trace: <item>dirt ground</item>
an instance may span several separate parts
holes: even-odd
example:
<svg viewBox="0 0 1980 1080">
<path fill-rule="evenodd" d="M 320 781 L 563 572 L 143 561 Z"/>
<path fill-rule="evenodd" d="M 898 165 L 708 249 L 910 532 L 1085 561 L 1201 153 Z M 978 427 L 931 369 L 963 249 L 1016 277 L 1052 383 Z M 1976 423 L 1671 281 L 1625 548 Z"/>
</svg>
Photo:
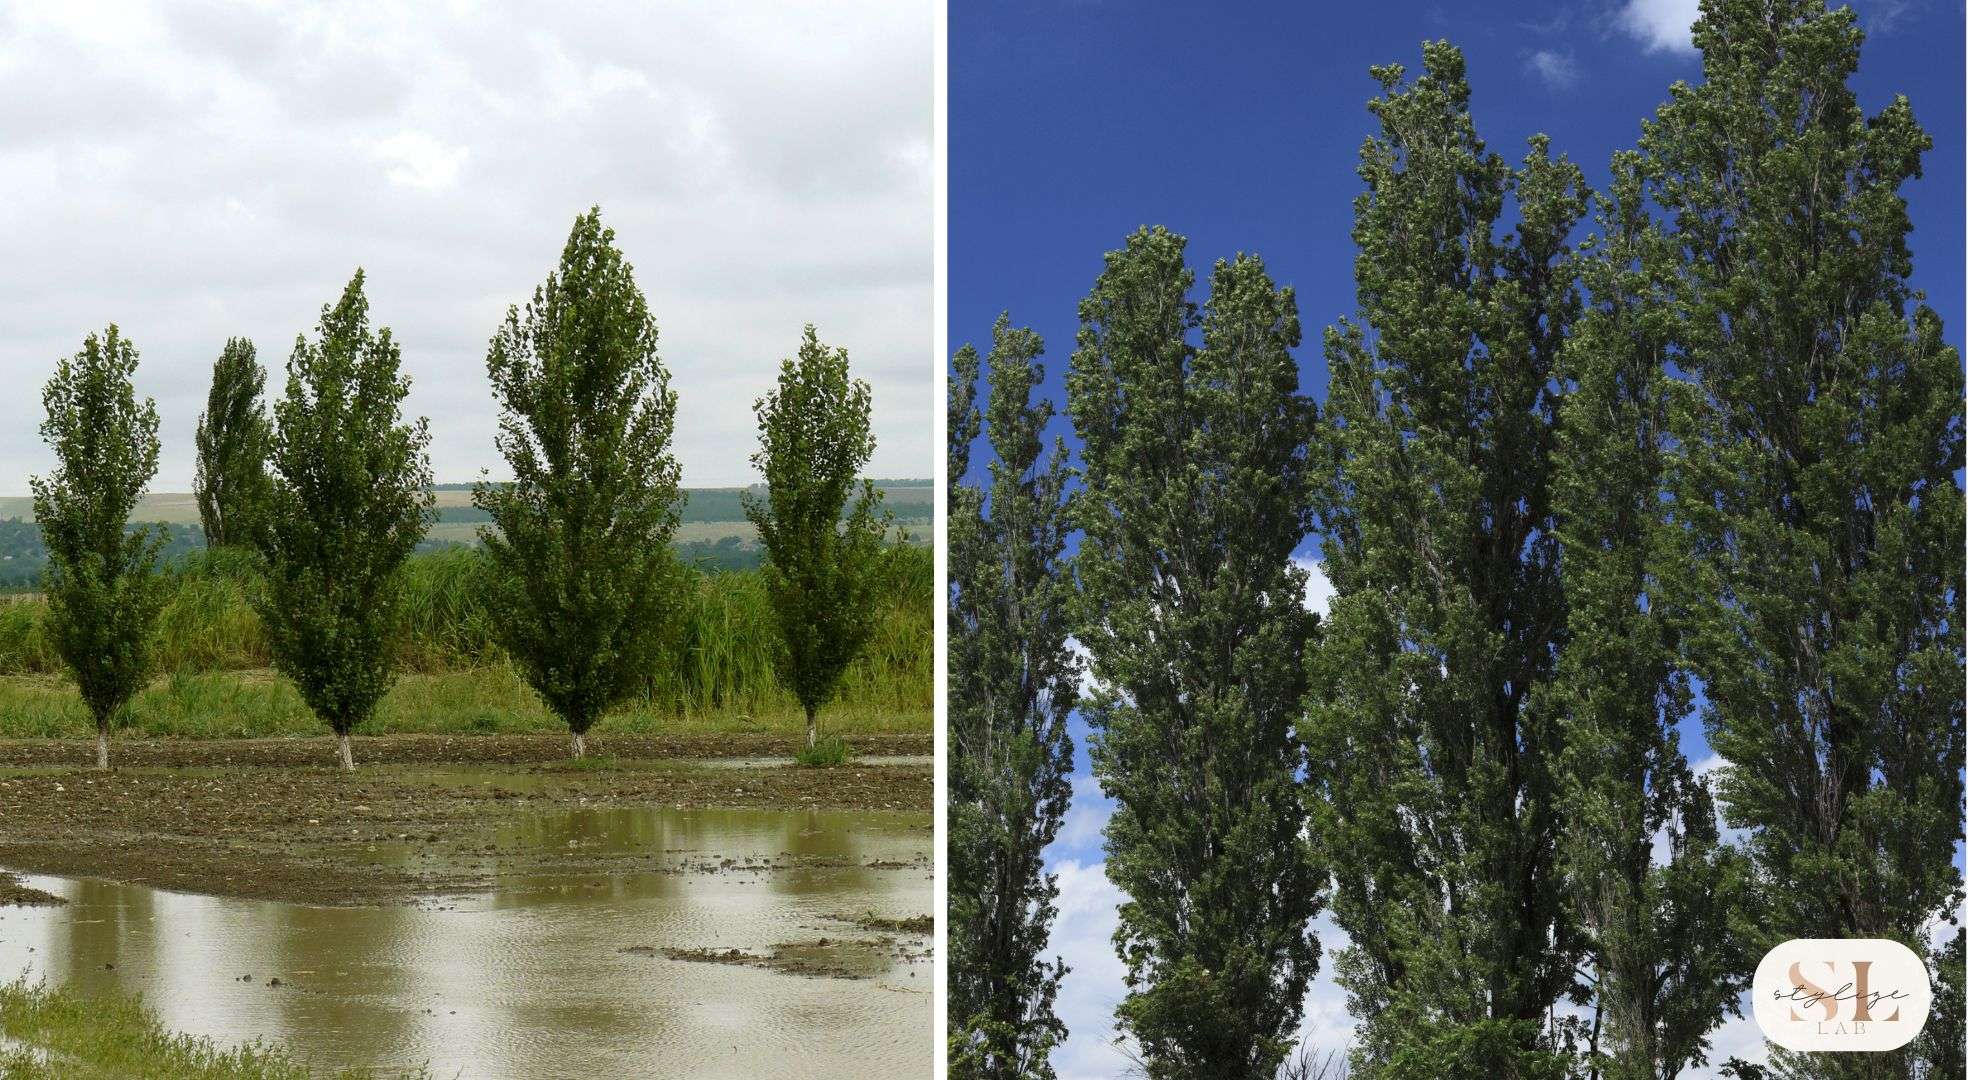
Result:
<svg viewBox="0 0 1980 1080">
<path fill-rule="evenodd" d="M 563 762 L 569 759 L 570 740 L 565 734 L 353 736 L 353 759 L 362 764 L 526 764 Z M 121 739 L 112 742 L 112 763 L 119 766 L 233 766 L 304 767 L 333 765 L 337 760 L 334 738 L 212 739 Z M 595 758 L 690 759 L 749 757 L 790 757 L 794 746 L 788 735 L 726 734 L 671 736 L 591 734 L 587 752 Z M 76 739 L 0 739 L 0 766 L 87 766 L 94 763 L 94 742 Z M 932 755 L 932 735 L 865 734 L 845 738 L 856 754 L 885 756 Z"/>
<path fill-rule="evenodd" d="M 657 805 L 688 808 L 845 809 L 932 813 L 933 774 L 928 764 L 737 768 L 697 767 L 695 758 L 789 756 L 787 740 L 750 735 L 678 739 L 624 736 L 595 738 L 592 754 L 617 759 L 582 768 L 567 764 L 568 740 L 550 736 L 386 736 L 354 741 L 355 775 L 325 767 L 336 759 L 330 739 L 123 742 L 115 745 L 112 772 L 68 767 L 89 751 L 72 743 L 0 740 L 0 766 L 59 766 L 45 771 L 0 773 L 0 866 L 23 872 L 100 877 L 183 891 L 320 904 L 419 902 L 486 887 L 497 873 L 706 872 L 710 866 L 657 864 L 652 856 L 606 856 L 498 850 L 480 842 L 493 814 L 564 806 Z M 528 782 L 511 786 L 448 782 L 402 770 L 366 769 L 364 765 L 493 765 Z M 933 746 L 928 736 L 853 739 L 858 754 L 926 755 Z M 416 847 L 418 858 L 387 866 L 363 854 L 391 844 Z M 0 906 L 11 901 L 0 873 Z M 156 766 L 192 767 L 184 773 L 156 770 Z"/>
</svg>

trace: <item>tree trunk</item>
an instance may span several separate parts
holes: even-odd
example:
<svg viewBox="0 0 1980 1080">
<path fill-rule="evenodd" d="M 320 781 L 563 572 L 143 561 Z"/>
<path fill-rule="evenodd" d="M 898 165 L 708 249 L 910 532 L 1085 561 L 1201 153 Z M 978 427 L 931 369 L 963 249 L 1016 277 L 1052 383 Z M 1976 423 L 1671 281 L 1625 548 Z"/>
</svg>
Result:
<svg viewBox="0 0 1980 1080">
<path fill-rule="evenodd" d="M 354 765 L 348 732 L 339 732 L 338 737 L 340 762 L 343 769 L 347 771 L 354 771 Z"/>
<path fill-rule="evenodd" d="M 817 742 L 816 708 L 807 704 L 805 709 L 807 729 L 806 742 L 807 749 L 815 749 Z"/>
<path fill-rule="evenodd" d="M 100 770 L 107 770 L 109 766 L 108 725 L 108 717 L 99 717 L 98 722 L 98 728 L 96 746 L 96 768 Z"/>
<path fill-rule="evenodd" d="M 586 736 L 584 732 L 573 730 L 572 735 L 572 759 L 577 760 L 585 759 L 586 754 Z"/>
</svg>

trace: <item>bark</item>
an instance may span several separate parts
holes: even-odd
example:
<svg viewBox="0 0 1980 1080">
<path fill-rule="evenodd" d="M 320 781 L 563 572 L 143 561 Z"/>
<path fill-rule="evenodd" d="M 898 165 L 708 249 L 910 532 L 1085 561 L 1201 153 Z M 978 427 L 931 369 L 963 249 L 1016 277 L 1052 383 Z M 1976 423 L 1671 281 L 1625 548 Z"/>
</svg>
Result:
<svg viewBox="0 0 1980 1080">
<path fill-rule="evenodd" d="M 586 734 L 581 731 L 572 731 L 572 756 L 574 760 L 583 759 L 586 755 Z"/>
<path fill-rule="evenodd" d="M 805 710 L 807 728 L 806 743 L 807 749 L 815 749 L 817 741 L 816 711 L 814 707 L 807 705 Z"/>
<path fill-rule="evenodd" d="M 96 746 L 96 768 L 100 770 L 107 770 L 109 766 L 108 725 L 107 718 L 99 718 Z"/>
<path fill-rule="evenodd" d="M 349 771 L 354 771 L 354 765 L 348 732 L 339 732 L 338 737 L 340 762 L 343 769 Z"/>
</svg>

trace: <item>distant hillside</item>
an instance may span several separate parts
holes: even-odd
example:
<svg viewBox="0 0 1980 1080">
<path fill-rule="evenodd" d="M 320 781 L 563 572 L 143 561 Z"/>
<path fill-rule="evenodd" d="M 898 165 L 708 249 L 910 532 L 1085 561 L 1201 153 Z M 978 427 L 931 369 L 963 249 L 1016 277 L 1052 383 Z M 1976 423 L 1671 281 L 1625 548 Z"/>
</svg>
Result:
<svg viewBox="0 0 1980 1080">
<path fill-rule="evenodd" d="M 680 557 L 708 571 L 754 568 L 761 563 L 762 552 L 741 508 L 740 488 L 684 488 L 687 498 L 675 546 Z M 0 589 L 32 588 L 40 582 L 47 555 L 33 518 L 32 498 L 0 496 Z M 164 524 L 168 535 L 163 557 L 167 562 L 205 546 L 192 493 L 160 492 L 142 497 L 132 521 Z M 472 504 L 470 484 L 445 484 L 435 486 L 437 518 L 420 547 L 425 550 L 478 543 L 478 531 L 490 518 Z M 932 537 L 933 497 L 932 480 L 875 480 L 885 495 L 884 506 L 894 514 L 896 526 L 907 534 L 909 542 L 926 546 Z"/>
</svg>

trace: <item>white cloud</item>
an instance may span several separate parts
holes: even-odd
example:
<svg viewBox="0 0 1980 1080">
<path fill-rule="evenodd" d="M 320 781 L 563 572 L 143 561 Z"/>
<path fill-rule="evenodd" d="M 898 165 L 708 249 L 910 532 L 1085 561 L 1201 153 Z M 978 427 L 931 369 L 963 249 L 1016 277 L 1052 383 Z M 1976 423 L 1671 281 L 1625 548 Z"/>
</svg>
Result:
<svg viewBox="0 0 1980 1080">
<path fill-rule="evenodd" d="M 405 131 L 375 143 L 374 153 L 388 164 L 387 178 L 392 182 L 426 190 L 435 190 L 454 186 L 469 155 L 468 147 L 448 147 L 424 132 Z"/>
<path fill-rule="evenodd" d="M 555 11 L 514 0 L 465 5 L 143 4 L 28 0 L 0 8 L 0 99 L 10 103 L 0 145 L 8 198 L 0 201 L 0 375 L 24 391 L 0 400 L 0 494 L 17 494 L 54 463 L 38 436 L 40 383 L 93 330 L 115 320 L 141 350 L 137 389 L 159 403 L 163 449 L 157 490 L 187 490 L 192 478 L 192 434 L 214 358 L 229 335 L 251 336 L 276 385 L 292 343 L 362 265 L 375 321 L 394 329 L 412 385 L 407 411 L 432 418 L 436 477 L 459 482 L 499 464 L 483 357 L 500 319 L 552 271 L 574 216 L 599 203 L 644 288 L 681 404 L 674 444 L 689 485 L 745 483 L 756 432 L 751 406 L 812 321 L 825 342 L 848 347 L 856 374 L 874 384 L 875 475 L 927 475 L 933 450 L 928 345 L 932 329 L 933 11 L 881 0 L 795 7 L 762 1 L 656 10 L 632 0 Z"/>
<path fill-rule="evenodd" d="M 1331 601 L 1337 593 L 1322 569 L 1319 557 L 1295 556 L 1292 561 L 1293 565 L 1307 574 L 1304 595 L 1304 606 L 1324 619 L 1329 613 Z"/>
<path fill-rule="evenodd" d="M 1624 30 L 1642 44 L 1646 52 L 1687 52 L 1692 49 L 1691 28 L 1699 13 L 1697 0 L 1629 0 L 1621 13 L 1621 24 Z"/>
<path fill-rule="evenodd" d="M 1528 67 L 1533 71 L 1552 89 L 1563 90 L 1571 87 L 1579 80 L 1580 72 L 1578 65 L 1571 54 L 1562 50 L 1542 49 L 1530 53 L 1527 59 Z"/>
<path fill-rule="evenodd" d="M 1079 692 L 1082 697 L 1091 696 L 1100 689 L 1100 684 L 1092 671 L 1092 657 L 1090 652 L 1076 636 L 1068 636 L 1065 640 L 1065 646 L 1079 663 Z"/>
<path fill-rule="evenodd" d="M 1114 1043 L 1114 1010 L 1125 995 L 1126 968 L 1113 949 L 1112 934 L 1118 922 L 1118 907 L 1127 900 L 1123 892 L 1106 879 L 1102 864 L 1065 860 L 1051 865 L 1059 883 L 1058 916 L 1048 941 L 1047 954 L 1059 956 L 1069 967 L 1058 993 L 1056 1011 L 1068 1030 L 1068 1039 L 1052 1054 L 1052 1063 L 1061 1080 L 1114 1080 L 1126 1071 L 1128 1060 Z"/>
</svg>

